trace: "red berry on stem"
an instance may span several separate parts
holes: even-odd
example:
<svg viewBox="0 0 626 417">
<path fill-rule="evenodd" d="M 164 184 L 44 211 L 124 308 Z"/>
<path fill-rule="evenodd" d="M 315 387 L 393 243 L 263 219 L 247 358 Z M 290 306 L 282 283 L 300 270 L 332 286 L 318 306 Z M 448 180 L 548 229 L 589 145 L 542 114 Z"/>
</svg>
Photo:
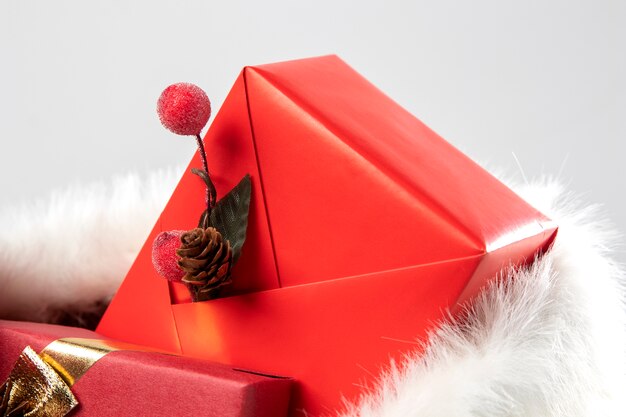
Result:
<svg viewBox="0 0 626 417">
<path fill-rule="evenodd" d="M 177 134 L 182 135 L 198 135 L 209 120 L 211 113 L 211 107 L 209 99 L 205 92 L 196 85 L 188 83 L 178 83 L 169 86 L 162 92 L 157 104 L 157 111 L 160 120 L 164 127 Z"/>
<path fill-rule="evenodd" d="M 176 251 L 181 245 L 180 237 L 186 231 L 180 230 L 161 232 L 155 239 L 152 248 L 152 259 L 153 265 L 158 274 L 167 279 L 174 282 L 180 282 L 186 273 L 178 266 L 178 258 Z"/>
</svg>

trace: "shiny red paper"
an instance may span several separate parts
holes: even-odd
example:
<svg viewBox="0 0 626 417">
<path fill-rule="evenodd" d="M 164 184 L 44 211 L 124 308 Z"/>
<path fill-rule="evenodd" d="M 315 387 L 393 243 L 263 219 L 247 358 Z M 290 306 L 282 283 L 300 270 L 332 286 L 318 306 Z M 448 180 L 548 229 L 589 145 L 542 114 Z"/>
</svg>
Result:
<svg viewBox="0 0 626 417">
<path fill-rule="evenodd" d="M 342 397 L 354 400 L 392 358 L 399 359 L 440 320 L 466 302 L 506 266 L 524 264 L 549 245 L 556 234 L 556 225 L 414 117 L 335 56 L 324 57 L 244 68 L 204 139 L 211 171 L 220 197 L 249 172 L 253 186 L 247 240 L 233 274 L 234 285 L 223 299 L 191 304 L 182 288 L 157 277 L 150 260 L 150 245 L 159 231 L 194 228 L 204 207 L 204 184 L 188 171 L 180 182 L 97 330 L 111 337 L 269 373 L 293 376 L 298 380 L 290 415 L 316 415 L 340 407 Z M 196 153 L 189 167 L 201 167 Z"/>
<path fill-rule="evenodd" d="M 151 352 L 125 351 L 115 351 L 107 354 L 90 368 L 71 388 L 79 403 L 78 408 L 72 412 L 72 416 L 106 417 L 111 416 L 162 416 L 271 417 L 286 416 L 292 381 L 285 378 L 277 378 L 236 370 L 231 367 L 194 359 Z M 0 320 L 0 383 L 5 380 L 23 349 L 28 345 L 36 351 L 40 351 L 54 340 L 67 337 L 102 339 L 101 335 L 82 329 L 34 323 L 13 322 Z"/>
</svg>

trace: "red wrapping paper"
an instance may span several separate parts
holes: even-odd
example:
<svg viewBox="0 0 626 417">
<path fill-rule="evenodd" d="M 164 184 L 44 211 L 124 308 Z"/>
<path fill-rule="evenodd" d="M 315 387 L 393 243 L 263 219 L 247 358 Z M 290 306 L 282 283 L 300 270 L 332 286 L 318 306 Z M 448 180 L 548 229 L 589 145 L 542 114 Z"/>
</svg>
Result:
<svg viewBox="0 0 626 417">
<path fill-rule="evenodd" d="M 240 259 L 233 269 L 233 283 L 219 299 L 191 304 L 184 291 L 159 277 L 151 262 L 151 244 L 159 232 L 194 228 L 205 206 L 204 183 L 186 171 L 96 331 L 116 339 L 155 347 L 180 354 L 296 378 L 290 413 L 292 417 L 319 416 L 341 407 L 343 399 L 355 400 L 376 378 L 392 359 L 401 361 L 406 353 L 415 351 L 433 327 L 471 300 L 488 282 L 506 267 L 523 265 L 548 248 L 557 233 L 555 224 L 375 87 L 337 57 L 330 56 L 244 68 L 204 138 L 208 162 L 219 197 L 224 196 L 246 173 L 251 176 L 252 192 L 247 237 Z M 196 153 L 189 168 L 202 166 Z"/>
<path fill-rule="evenodd" d="M 285 378 L 265 376 L 214 363 L 154 352 L 116 351 L 109 353 L 93 365 L 71 388 L 80 404 L 70 416 L 110 416 L 114 415 L 153 416 L 166 416 L 265 417 L 286 416 L 292 380 Z M 56 339 L 68 337 L 103 339 L 101 335 L 83 329 L 35 323 L 0 321 L 0 382 L 5 380 L 23 349 L 28 345 L 38 352 Z"/>
</svg>

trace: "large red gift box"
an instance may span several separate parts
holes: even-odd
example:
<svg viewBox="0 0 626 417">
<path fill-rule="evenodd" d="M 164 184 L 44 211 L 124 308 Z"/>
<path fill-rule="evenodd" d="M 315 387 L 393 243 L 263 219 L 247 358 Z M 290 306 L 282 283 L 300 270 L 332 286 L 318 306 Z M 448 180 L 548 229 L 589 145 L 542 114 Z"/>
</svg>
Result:
<svg viewBox="0 0 626 417">
<path fill-rule="evenodd" d="M 149 351 L 119 350 L 107 354 L 96 362 L 71 388 L 79 404 L 71 416 L 162 416 L 271 417 L 286 416 L 292 381 L 286 378 L 261 375 L 205 361 Z M 66 338 L 103 339 L 102 335 L 83 329 L 43 324 L 0 320 L 0 384 L 6 379 L 23 349 L 28 346 L 39 352 L 56 339 Z"/>
<path fill-rule="evenodd" d="M 152 346 L 186 355 L 292 377 L 298 381 L 290 414 L 315 416 L 340 407 L 342 398 L 354 399 L 391 359 L 401 359 L 404 354 L 415 349 L 437 322 L 472 298 L 505 267 L 525 264 L 549 246 L 557 231 L 551 221 L 368 82 L 336 56 L 329 56 L 244 68 L 204 139 L 211 171 L 219 196 L 223 196 L 247 173 L 252 177 L 252 196 L 247 240 L 238 264 L 233 269 L 233 287 L 223 298 L 194 304 L 180 298 L 180 289 L 157 276 L 151 262 L 151 244 L 160 231 L 194 228 L 204 208 L 204 183 L 189 172 L 185 173 L 100 324 L 98 331 L 114 338 Z M 201 167 L 200 157 L 196 154 L 189 167 Z"/>
</svg>

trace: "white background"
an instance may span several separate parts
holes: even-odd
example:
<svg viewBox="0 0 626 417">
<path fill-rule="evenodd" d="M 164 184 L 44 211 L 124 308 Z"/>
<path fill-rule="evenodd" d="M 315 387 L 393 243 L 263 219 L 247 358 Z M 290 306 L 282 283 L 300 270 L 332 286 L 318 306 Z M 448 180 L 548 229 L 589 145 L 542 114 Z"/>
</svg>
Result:
<svg viewBox="0 0 626 417">
<path fill-rule="evenodd" d="M 197 83 L 207 91 L 217 110 L 242 66 L 333 53 L 337 54 L 453 144 L 483 164 L 520 175 L 515 153 L 526 176 L 557 175 L 587 201 L 601 203 L 620 231 L 626 230 L 626 199 L 624 195 L 624 141 L 626 137 L 626 2 L 618 0 L 582 1 L 356 1 L 261 1 L 245 3 L 233 1 L 110 1 L 102 2 L 1 0 L 0 13 L 0 208 L 46 196 L 50 189 L 111 178 L 115 174 L 185 164 L 195 149 L 194 140 L 175 136 L 161 128 L 155 113 L 155 101 L 165 85 L 182 80 Z"/>
</svg>

